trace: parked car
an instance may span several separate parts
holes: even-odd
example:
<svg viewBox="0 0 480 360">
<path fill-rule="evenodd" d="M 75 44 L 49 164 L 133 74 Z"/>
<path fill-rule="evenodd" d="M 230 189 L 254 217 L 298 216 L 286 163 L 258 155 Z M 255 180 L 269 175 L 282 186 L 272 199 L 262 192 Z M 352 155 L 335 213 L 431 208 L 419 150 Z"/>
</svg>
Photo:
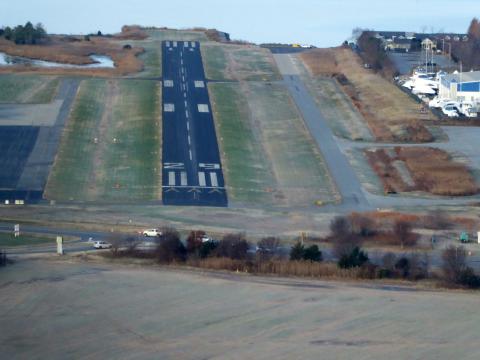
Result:
<svg viewBox="0 0 480 360">
<path fill-rule="evenodd" d="M 442 112 L 449 117 L 458 117 L 459 115 L 457 109 L 454 105 L 448 105 L 442 108 Z"/>
<path fill-rule="evenodd" d="M 204 234 L 201 238 L 202 243 L 204 243 L 212 241 L 212 238 L 208 237 L 210 236 L 205 235 Z"/>
<path fill-rule="evenodd" d="M 142 234 L 146 237 L 158 237 L 162 235 L 161 231 L 157 229 L 147 229 L 142 232 Z"/>
<path fill-rule="evenodd" d="M 93 246 L 97 249 L 107 249 L 112 247 L 112 245 L 111 244 L 104 241 L 95 241 Z"/>
</svg>

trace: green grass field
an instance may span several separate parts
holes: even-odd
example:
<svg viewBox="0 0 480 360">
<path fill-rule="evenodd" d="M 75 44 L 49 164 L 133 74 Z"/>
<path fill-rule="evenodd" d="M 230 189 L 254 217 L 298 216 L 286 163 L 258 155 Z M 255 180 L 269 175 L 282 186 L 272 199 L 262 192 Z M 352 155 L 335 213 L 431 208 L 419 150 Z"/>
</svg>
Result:
<svg viewBox="0 0 480 360">
<path fill-rule="evenodd" d="M 48 199 L 61 200 L 86 200 L 89 180 L 91 172 L 94 171 L 92 161 L 96 146 L 94 139 L 97 135 L 97 129 L 104 110 L 105 97 L 107 84 L 105 80 L 96 79 L 82 81 L 72 111 L 62 138 L 61 144 L 54 167 L 50 175 L 45 194 Z"/>
<path fill-rule="evenodd" d="M 65 130 L 57 160 L 51 173 L 46 192 L 46 198 L 62 201 L 74 200 L 79 201 L 121 201 L 154 200 L 159 198 L 160 176 L 161 122 L 159 112 L 160 88 L 157 82 L 141 80 L 84 80 L 81 85 L 67 126 Z"/>
<path fill-rule="evenodd" d="M 259 131 L 261 135 L 261 141 L 270 160 L 272 168 L 276 178 L 279 192 L 287 204 L 298 206 L 312 205 L 315 201 L 328 202 L 335 200 L 335 192 L 325 164 L 320 152 L 314 143 L 286 89 L 282 86 L 276 84 L 268 85 L 264 83 L 248 83 L 248 90 L 245 94 L 255 120 L 259 125 Z"/>
<path fill-rule="evenodd" d="M 12 232 L 7 233 L 5 232 L 0 232 L 0 247 L 11 247 L 29 245 L 35 245 L 48 243 L 55 244 L 55 238 L 51 237 L 26 234 L 22 234 L 18 237 L 14 237 Z"/>
<path fill-rule="evenodd" d="M 160 157 L 161 147 L 160 98 L 160 87 L 157 82 L 137 80 L 124 80 L 119 82 L 120 95 L 113 109 L 113 120 L 106 133 L 106 139 L 117 139 L 116 143 L 111 143 L 105 150 L 103 154 L 97 184 L 100 190 L 99 195 L 100 199 L 112 201 L 117 200 L 151 200 L 158 199 L 160 195 L 160 186 L 161 162 Z"/>
<path fill-rule="evenodd" d="M 268 81 L 279 80 L 280 76 L 274 62 L 271 54 L 268 50 L 254 46 L 226 45 L 211 42 L 203 44 L 201 49 L 207 78 L 214 80 L 236 80 L 259 81 Z"/>
<path fill-rule="evenodd" d="M 27 75 L 7 74 L 9 75 L 0 75 L 0 103 L 48 103 L 52 101 L 56 93 L 59 83 L 59 78 L 51 76 Z"/>
<path fill-rule="evenodd" d="M 270 85 L 258 82 L 248 82 L 241 84 L 210 84 L 209 87 L 215 112 L 215 117 L 229 195 L 231 200 L 266 206 L 272 205 L 311 206 L 315 201 L 330 202 L 335 200 L 335 192 L 322 157 L 312 140 L 286 89 L 279 85 Z"/>
<path fill-rule="evenodd" d="M 308 86 L 320 109 L 325 118 L 334 132 L 336 136 L 358 141 L 374 141 L 374 138 L 360 113 L 355 107 L 351 101 L 347 96 L 339 87 L 334 79 L 326 78 L 313 78 L 309 76 L 304 76 L 303 79 Z"/>
<path fill-rule="evenodd" d="M 216 113 L 216 122 L 221 151 L 223 152 L 224 172 L 229 193 L 230 200 L 254 203 L 270 203 L 272 195 L 267 190 L 274 181 L 259 143 L 255 141 L 255 136 L 248 117 L 248 105 L 241 92 L 239 84 L 220 84 L 209 84 L 209 90 Z"/>
</svg>

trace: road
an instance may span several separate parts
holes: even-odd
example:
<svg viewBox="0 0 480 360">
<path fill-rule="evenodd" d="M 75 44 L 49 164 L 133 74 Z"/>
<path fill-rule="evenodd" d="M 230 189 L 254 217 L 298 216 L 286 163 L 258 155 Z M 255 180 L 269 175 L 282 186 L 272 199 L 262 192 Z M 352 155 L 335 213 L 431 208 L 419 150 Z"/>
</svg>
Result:
<svg viewBox="0 0 480 360">
<path fill-rule="evenodd" d="M 324 158 L 329 171 L 342 198 L 342 205 L 360 211 L 373 209 L 367 200 L 359 180 L 344 154 L 341 151 L 336 141 L 333 133 L 309 92 L 303 83 L 297 70 L 292 62 L 290 55 L 286 54 L 275 54 L 274 57 L 276 62 L 283 77 L 283 81 L 291 96 L 295 102 L 309 130 Z"/>
<path fill-rule="evenodd" d="M 200 50 L 200 42 L 174 41 L 162 41 L 163 81 L 163 178 L 162 189 L 164 204 L 170 205 L 227 206 L 227 197 L 215 129 Z"/>
</svg>

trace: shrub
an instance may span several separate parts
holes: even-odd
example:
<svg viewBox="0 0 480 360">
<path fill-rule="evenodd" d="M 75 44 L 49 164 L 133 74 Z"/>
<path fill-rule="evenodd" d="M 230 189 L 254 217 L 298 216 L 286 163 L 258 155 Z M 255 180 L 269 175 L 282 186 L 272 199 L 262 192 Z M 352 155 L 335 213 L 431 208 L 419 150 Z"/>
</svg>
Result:
<svg viewBox="0 0 480 360">
<path fill-rule="evenodd" d="M 311 246 L 305 249 L 304 252 L 303 259 L 315 262 L 319 262 L 322 261 L 322 253 L 319 249 L 317 245 L 311 245 Z"/>
<path fill-rule="evenodd" d="M 303 244 L 299 241 L 291 248 L 290 253 L 290 259 L 291 261 L 295 261 L 302 260 L 304 256 L 305 252 L 305 248 Z"/>
<path fill-rule="evenodd" d="M 338 267 L 346 269 L 350 268 L 359 267 L 368 262 L 369 259 L 367 253 L 366 253 L 358 247 L 355 247 L 349 254 L 345 254 L 341 256 L 338 262 Z"/>
<path fill-rule="evenodd" d="M 171 228 L 164 228 L 161 235 L 158 240 L 156 252 L 159 262 L 168 263 L 174 262 L 178 261 L 181 262 L 186 260 L 186 248 L 180 240 L 179 234 L 175 229 Z"/>
</svg>

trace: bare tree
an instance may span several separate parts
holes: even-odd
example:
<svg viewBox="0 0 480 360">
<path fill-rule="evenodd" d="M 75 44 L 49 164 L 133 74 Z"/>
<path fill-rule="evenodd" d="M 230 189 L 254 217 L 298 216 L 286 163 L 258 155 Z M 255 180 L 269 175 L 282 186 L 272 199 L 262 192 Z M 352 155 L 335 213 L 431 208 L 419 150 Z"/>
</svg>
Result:
<svg viewBox="0 0 480 360">
<path fill-rule="evenodd" d="M 215 251 L 216 256 L 221 257 L 228 257 L 228 258 L 241 260 L 246 259 L 249 246 L 244 233 L 238 233 L 236 234 L 229 234 L 225 235 L 218 245 Z"/>
<path fill-rule="evenodd" d="M 393 231 L 399 242 L 402 249 L 406 246 L 412 246 L 416 244 L 418 236 L 412 232 L 412 225 L 406 221 L 400 220 L 395 222 Z"/>
<path fill-rule="evenodd" d="M 278 238 L 274 237 L 266 237 L 257 242 L 258 249 L 257 252 L 258 256 L 259 254 L 260 260 L 267 260 L 274 256 L 277 252 L 280 242 Z"/>
<path fill-rule="evenodd" d="M 446 281 L 451 284 L 455 284 L 459 282 L 461 275 L 467 268 L 466 262 L 467 254 L 466 249 L 462 246 L 458 247 L 452 245 L 445 249 L 442 255 L 442 268 Z"/>
</svg>

